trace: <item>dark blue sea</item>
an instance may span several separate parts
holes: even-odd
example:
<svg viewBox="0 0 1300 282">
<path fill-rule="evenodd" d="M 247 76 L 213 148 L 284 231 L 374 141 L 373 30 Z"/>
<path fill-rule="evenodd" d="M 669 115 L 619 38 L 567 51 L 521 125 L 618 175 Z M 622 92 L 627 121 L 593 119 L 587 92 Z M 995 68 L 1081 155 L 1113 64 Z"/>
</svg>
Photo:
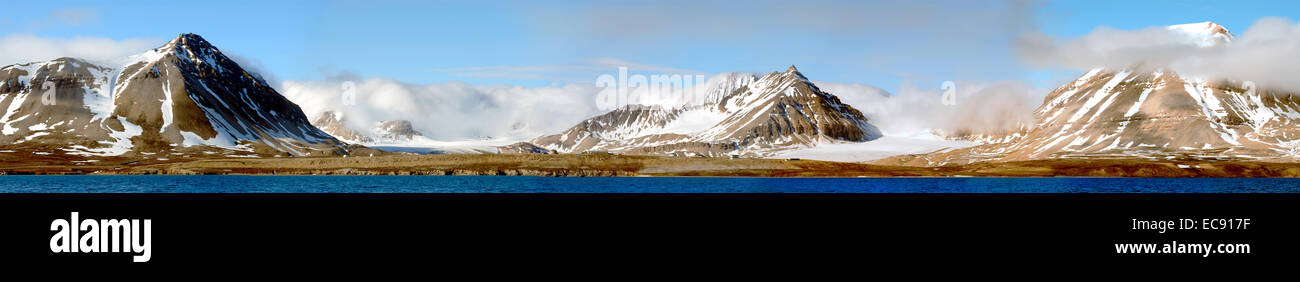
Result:
<svg viewBox="0 0 1300 282">
<path fill-rule="evenodd" d="M 178 176 L 105 176 L 87 175 L 65 176 L 11 176 L 0 176 L 0 192 L 7 193 L 319 193 L 1293 193 L 1300 192 L 1300 179 L 1198 178 L 886 178 L 808 178 L 646 177 L 594 178 L 565 178 L 514 176 Z"/>
</svg>

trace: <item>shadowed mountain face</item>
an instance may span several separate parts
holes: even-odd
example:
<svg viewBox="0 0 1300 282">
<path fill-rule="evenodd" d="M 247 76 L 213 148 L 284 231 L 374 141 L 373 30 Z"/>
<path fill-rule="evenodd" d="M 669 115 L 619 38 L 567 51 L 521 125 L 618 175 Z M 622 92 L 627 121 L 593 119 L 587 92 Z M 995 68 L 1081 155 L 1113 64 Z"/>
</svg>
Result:
<svg viewBox="0 0 1300 282">
<path fill-rule="evenodd" d="M 117 155 L 143 153 L 151 154 L 194 149 L 212 152 L 238 152 L 264 154 L 329 155 L 346 153 L 341 143 L 310 124 L 300 108 L 279 94 L 262 79 L 249 73 L 202 38 L 193 34 L 184 34 L 160 47 L 132 57 L 125 66 L 118 68 L 95 65 L 78 59 L 66 58 L 45 62 L 8 66 L 0 70 L 0 105 L 5 111 L 0 120 L 4 127 L 0 142 L 5 147 L 24 147 L 74 155 Z"/>
<path fill-rule="evenodd" d="M 539 137 L 531 142 L 539 147 L 566 153 L 590 151 L 606 151 L 650 155 L 685 155 L 718 156 L 731 154 L 744 155 L 765 155 L 787 149 L 812 146 L 825 142 L 860 142 L 878 138 L 880 134 L 861 112 L 842 102 L 835 96 L 820 90 L 792 66 L 784 72 L 773 72 L 760 77 L 745 75 L 730 75 L 727 80 L 716 83 L 703 104 L 676 108 L 653 106 L 630 105 L 584 121 L 560 134 Z"/>
</svg>

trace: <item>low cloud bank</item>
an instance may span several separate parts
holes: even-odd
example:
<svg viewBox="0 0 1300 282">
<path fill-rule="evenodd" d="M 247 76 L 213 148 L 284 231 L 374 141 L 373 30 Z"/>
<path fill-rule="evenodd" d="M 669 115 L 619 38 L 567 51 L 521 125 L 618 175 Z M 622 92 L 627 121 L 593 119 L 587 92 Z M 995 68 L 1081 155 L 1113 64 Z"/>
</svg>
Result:
<svg viewBox="0 0 1300 282">
<path fill-rule="evenodd" d="M 600 108 L 597 99 L 604 88 L 589 84 L 531 87 L 499 85 L 472 85 L 458 81 L 420 85 L 379 78 L 364 79 L 353 76 L 343 76 L 320 81 L 284 81 L 280 87 L 282 94 L 299 105 L 313 119 L 323 111 L 337 111 L 343 114 L 347 127 L 366 132 L 380 122 L 387 120 L 410 120 L 416 129 L 432 139 L 445 141 L 487 139 L 527 140 L 542 135 L 559 133 L 585 119 L 607 112 Z M 1033 88 L 1019 81 L 979 82 L 956 82 L 956 105 L 944 105 L 941 100 L 943 92 L 939 87 L 922 87 L 905 84 L 898 93 L 892 94 L 882 89 L 868 85 L 821 82 L 816 83 L 819 87 L 858 109 L 870 118 L 870 122 L 890 136 L 918 136 L 927 134 L 933 129 L 949 132 L 967 131 L 984 132 L 997 132 L 1016 129 L 1023 124 L 1033 124 L 1032 110 L 1040 105 L 1046 90 Z M 343 94 L 350 89 L 355 93 L 355 102 L 347 103 Z M 672 106 L 679 104 L 648 100 L 640 102 Z M 713 83 L 720 82 L 725 74 L 708 78 Z"/>
<path fill-rule="evenodd" d="M 573 84 L 560 86 L 530 87 L 499 85 L 472 85 L 461 82 L 451 82 L 421 85 L 410 84 L 388 79 L 333 79 L 324 81 L 284 81 L 280 87 L 282 94 L 297 104 L 313 119 L 323 111 L 340 111 L 343 115 L 348 127 L 367 133 L 380 122 L 388 120 L 411 120 L 415 129 L 433 139 L 446 141 L 486 139 L 525 140 L 545 134 L 557 133 L 588 117 L 598 114 L 594 98 L 600 89 L 590 85 Z M 345 103 L 343 93 L 350 88 L 355 92 L 355 103 Z M 344 87 L 345 81 L 352 81 L 351 86 Z"/>
<path fill-rule="evenodd" d="M 940 85 L 926 88 L 905 83 L 896 94 L 891 94 L 879 88 L 859 84 L 817 83 L 823 90 L 836 95 L 868 116 L 871 123 L 881 129 L 888 136 L 924 136 L 935 130 L 951 133 L 965 131 L 979 133 L 996 133 L 1015 130 L 1022 125 L 1031 125 L 1035 122 L 1032 111 L 1039 106 L 1048 90 L 1035 88 L 1021 81 L 1008 81 L 988 82 L 976 81 L 962 82 L 954 82 L 956 103 L 952 105 L 945 105 L 942 100 L 944 92 Z"/>
<path fill-rule="evenodd" d="M 1025 34 L 1015 45 L 1019 55 L 1029 66 L 1083 70 L 1095 67 L 1124 68 L 1137 66 L 1152 67 L 1167 67 L 1183 75 L 1198 77 L 1255 81 L 1260 87 L 1277 88 L 1293 92 L 1300 90 L 1300 23 L 1282 18 L 1262 18 L 1243 31 L 1229 44 L 1207 47 L 1198 45 L 1202 40 L 1162 27 L 1155 27 L 1138 30 L 1123 30 L 1101 27 L 1081 37 L 1065 39 L 1052 37 L 1039 33 Z"/>
<path fill-rule="evenodd" d="M 106 38 L 81 36 L 70 38 L 62 38 L 44 37 L 26 34 L 13 34 L 0 37 L 0 66 L 43 61 L 66 57 L 80 58 L 98 64 L 115 64 L 120 62 L 126 57 L 138 54 L 162 44 L 156 39 L 137 38 L 118 40 Z"/>
</svg>

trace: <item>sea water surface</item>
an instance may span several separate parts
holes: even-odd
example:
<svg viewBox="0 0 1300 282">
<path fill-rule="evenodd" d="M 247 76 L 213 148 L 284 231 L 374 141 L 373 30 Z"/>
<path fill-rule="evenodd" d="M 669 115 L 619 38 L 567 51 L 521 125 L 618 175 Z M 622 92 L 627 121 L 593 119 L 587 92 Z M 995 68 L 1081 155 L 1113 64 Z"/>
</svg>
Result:
<svg viewBox="0 0 1300 282">
<path fill-rule="evenodd" d="M 0 176 L 0 193 L 1293 193 L 1300 192 L 1300 179 L 1266 178 L 953 178 L 781 178 L 707 177 L 607 177 L 585 178 L 513 176 L 257 176 L 223 175 L 190 176 L 168 175 L 113 175 L 23 176 Z"/>
</svg>

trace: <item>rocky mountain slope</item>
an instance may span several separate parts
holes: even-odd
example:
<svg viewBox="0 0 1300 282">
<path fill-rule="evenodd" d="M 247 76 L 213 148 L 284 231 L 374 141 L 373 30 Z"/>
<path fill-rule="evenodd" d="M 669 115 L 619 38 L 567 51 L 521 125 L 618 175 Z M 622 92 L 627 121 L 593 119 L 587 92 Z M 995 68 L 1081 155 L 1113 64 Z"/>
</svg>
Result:
<svg viewBox="0 0 1300 282">
<path fill-rule="evenodd" d="M 52 154 L 95 156 L 178 154 L 334 155 L 346 153 L 346 147 L 334 138 L 311 125 L 300 108 L 279 94 L 261 78 L 247 71 L 201 37 L 193 34 L 183 34 L 162 46 L 133 57 L 122 67 L 101 66 L 73 58 L 62 58 L 50 61 L 0 67 L 0 120 L 3 125 L 0 147 Z"/>
<path fill-rule="evenodd" d="M 328 134 L 335 137 L 341 141 L 360 144 L 365 143 L 371 143 L 374 139 L 368 135 L 348 127 L 345 123 L 344 116 L 342 113 L 334 111 L 326 111 L 321 113 L 318 117 L 313 120 L 311 124 Z"/>
<path fill-rule="evenodd" d="M 629 105 L 589 119 L 559 134 L 538 137 L 530 142 L 538 147 L 563 153 L 602 151 L 647 155 L 715 156 L 736 155 L 762 156 L 793 148 L 815 146 L 820 143 L 868 141 L 880 137 L 880 133 L 861 112 L 842 102 L 834 95 L 822 91 L 792 66 L 784 72 L 774 72 L 759 77 L 743 74 L 729 74 L 719 81 L 710 82 L 702 104 L 672 108 L 657 106 Z"/>
<path fill-rule="evenodd" d="M 1021 134 L 992 139 L 987 145 L 917 156 L 905 156 L 884 160 L 876 163 L 924 165 L 958 164 L 985 161 L 1013 161 L 1061 158 L 1234 159 L 1271 159 L 1296 157 L 1300 141 L 1300 99 L 1290 93 L 1254 88 L 1246 82 L 1184 76 L 1165 68 L 1136 66 L 1122 69 L 1095 68 L 1072 82 L 1054 89 L 1034 113 L 1038 123 Z M 1192 43 L 1202 47 L 1230 44 L 1233 37 L 1225 28 L 1212 22 L 1170 26 L 1170 29 L 1188 34 Z"/>
<path fill-rule="evenodd" d="M 411 122 L 406 120 L 391 120 L 382 122 L 374 129 L 374 133 L 380 142 L 393 143 L 411 142 L 411 141 L 424 138 L 423 134 L 413 129 Z"/>
<path fill-rule="evenodd" d="M 349 143 L 374 145 L 417 144 L 427 140 L 422 133 L 414 129 L 411 122 L 406 120 L 393 120 L 380 122 L 368 130 L 368 133 L 348 127 L 342 113 L 335 111 L 324 111 L 311 123 L 327 133 L 339 139 Z"/>
</svg>

